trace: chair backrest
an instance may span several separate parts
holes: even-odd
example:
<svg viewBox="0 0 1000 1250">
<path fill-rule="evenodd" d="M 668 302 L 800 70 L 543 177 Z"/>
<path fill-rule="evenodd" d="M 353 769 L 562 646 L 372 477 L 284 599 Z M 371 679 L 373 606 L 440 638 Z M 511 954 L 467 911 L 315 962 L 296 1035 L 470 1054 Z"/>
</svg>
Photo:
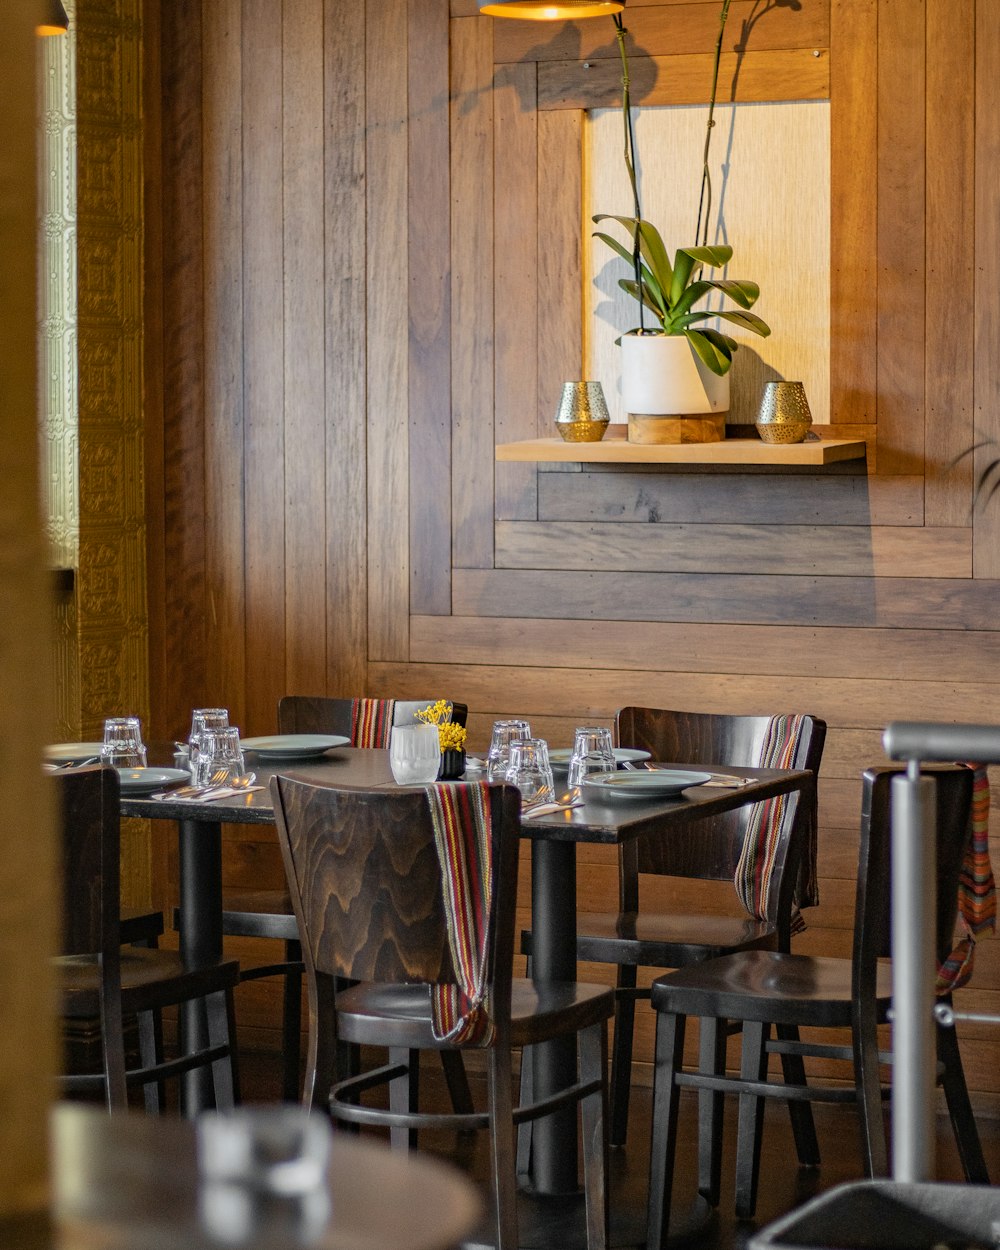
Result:
<svg viewBox="0 0 1000 1250">
<path fill-rule="evenodd" d="M 356 731 L 355 700 L 351 698 L 338 698 L 286 695 L 278 701 L 278 733 L 324 733 L 349 737 L 354 745 L 358 745 Z M 419 701 L 396 702 L 394 724 L 402 723 L 401 716 L 405 714 L 407 723 L 411 722 L 414 709 L 435 703 L 435 698 Z M 468 707 L 462 703 L 453 703 L 452 721 L 464 727 L 467 723 Z M 372 701 L 387 710 L 390 700 Z M 389 726 L 387 721 L 385 746 L 388 746 L 387 731 Z"/>
<path fill-rule="evenodd" d="M 323 786 L 288 775 L 275 777 L 271 783 L 276 822 L 292 901 L 300 931 L 312 1005 L 318 978 L 342 977 L 365 982 L 455 984 L 442 872 L 428 796 L 423 787 L 371 790 Z M 491 1006 L 497 1025 L 509 1018 L 519 841 L 519 794 L 512 786 L 491 785 L 492 889 L 486 925 L 487 981 L 492 985 Z"/>
<path fill-rule="evenodd" d="M 772 716 L 731 715 L 626 706 L 616 715 L 616 740 L 620 746 L 648 750 L 655 760 L 680 764 L 741 768 L 758 766 L 772 720 Z M 732 880 L 737 867 L 753 807 L 745 807 L 732 812 L 694 822 L 662 839 L 645 838 L 636 848 L 638 872 L 714 880 Z M 791 767 L 819 773 L 827 725 L 820 718 L 803 715 L 791 759 Z M 804 805 L 800 815 L 809 838 L 816 839 L 815 792 L 810 803 Z M 788 805 L 790 818 L 796 805 Z"/>
<path fill-rule="evenodd" d="M 876 960 L 891 954 L 890 890 L 891 886 L 891 779 L 905 769 L 897 766 L 872 767 L 864 773 L 854 936 L 854 974 L 860 993 L 869 998 L 874 991 Z M 936 779 L 936 850 L 937 884 L 936 948 L 939 961 L 944 959 L 951 950 L 957 913 L 958 886 L 965 852 L 971 836 L 971 810 L 974 774 L 971 768 L 944 765 L 922 768 L 922 773 Z"/>
<path fill-rule="evenodd" d="M 60 952 L 65 955 L 100 954 L 110 961 L 116 960 L 119 948 L 120 902 L 120 860 L 119 778 L 114 768 L 95 766 L 61 771 L 53 775 L 53 782 L 58 788 L 62 838 L 63 898 Z"/>
</svg>

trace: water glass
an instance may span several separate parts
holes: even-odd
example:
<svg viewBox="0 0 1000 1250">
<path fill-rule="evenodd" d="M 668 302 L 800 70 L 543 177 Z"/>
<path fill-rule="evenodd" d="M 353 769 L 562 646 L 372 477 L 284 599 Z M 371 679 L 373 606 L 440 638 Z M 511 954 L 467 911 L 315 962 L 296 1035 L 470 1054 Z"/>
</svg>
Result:
<svg viewBox="0 0 1000 1250">
<path fill-rule="evenodd" d="M 199 738 L 199 747 L 192 774 L 195 785 L 225 784 L 242 775 L 245 768 L 244 758 L 240 744 L 238 727 L 226 727 L 201 730 Z"/>
<path fill-rule="evenodd" d="M 189 766 L 193 776 L 196 772 L 197 759 L 200 748 L 202 734 L 207 730 L 229 728 L 229 717 L 228 710 L 223 708 L 202 708 L 193 710 L 191 728 L 188 741 L 189 745 Z"/>
<path fill-rule="evenodd" d="M 120 768 L 138 768 L 147 766 L 147 753 L 142 741 L 140 722 L 137 717 L 108 718 L 104 724 L 104 739 L 101 751 L 101 763 Z"/>
<path fill-rule="evenodd" d="M 391 772 L 398 784 L 425 784 L 436 781 L 441 761 L 440 743 L 437 725 L 421 723 L 415 725 L 395 726 L 391 728 L 389 755 Z"/>
<path fill-rule="evenodd" d="M 585 726 L 576 728 L 573 748 L 568 771 L 568 784 L 572 787 L 579 787 L 586 776 L 592 773 L 614 771 L 616 765 L 610 729 L 604 727 Z"/>
<path fill-rule="evenodd" d="M 553 776 L 549 759 L 547 742 L 541 739 L 525 738 L 510 742 L 510 758 L 505 780 L 520 789 L 522 806 L 554 800 L 555 794 Z"/>
<path fill-rule="evenodd" d="M 530 739 L 530 726 L 526 720 L 503 720 L 494 722 L 490 747 L 487 759 L 487 775 L 490 782 L 506 780 L 510 757 L 510 749 L 513 741 Z"/>
</svg>

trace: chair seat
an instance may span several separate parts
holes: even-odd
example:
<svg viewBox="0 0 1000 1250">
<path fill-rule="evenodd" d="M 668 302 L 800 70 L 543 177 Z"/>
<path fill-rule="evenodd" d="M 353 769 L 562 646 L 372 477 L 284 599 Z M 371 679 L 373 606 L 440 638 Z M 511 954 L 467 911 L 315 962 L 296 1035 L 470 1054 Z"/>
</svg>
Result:
<svg viewBox="0 0 1000 1250">
<path fill-rule="evenodd" d="M 235 987 L 239 979 L 239 964 L 237 960 L 226 960 L 197 969 L 186 969 L 176 951 L 126 947 L 121 952 L 122 1009 L 127 1014 L 144 1011 Z M 60 956 L 55 960 L 61 982 L 63 1015 L 71 1018 L 92 1017 L 99 1014 L 100 969 L 96 956 Z"/>
<path fill-rule="evenodd" d="M 584 961 L 669 968 L 683 966 L 694 961 L 748 949 L 773 949 L 777 943 L 776 929 L 769 922 L 746 916 L 663 914 L 640 911 L 623 912 L 583 913 L 578 918 L 577 958 Z M 532 935 L 530 931 L 522 931 L 522 953 L 532 955 Z"/>
<path fill-rule="evenodd" d="M 848 959 L 799 955 L 782 952 L 753 950 L 721 957 L 669 973 L 653 982 L 650 996 L 654 1010 L 689 1016 L 709 1016 L 787 1024 L 826 1026 L 851 1025 L 852 965 Z M 885 963 L 878 967 L 875 995 L 879 1019 L 884 1021 L 891 996 L 891 969 Z"/>
<path fill-rule="evenodd" d="M 337 993 L 338 1035 L 341 1041 L 369 1043 L 384 1039 L 384 1044 L 418 1049 L 447 1047 L 432 1036 L 430 988 L 423 984 L 382 984 L 362 983 Z M 614 1010 L 614 992 L 606 987 L 576 982 L 543 983 L 515 978 L 512 983 L 511 1016 L 511 1044 L 514 1048 L 536 1043 L 610 1019 Z"/>
</svg>

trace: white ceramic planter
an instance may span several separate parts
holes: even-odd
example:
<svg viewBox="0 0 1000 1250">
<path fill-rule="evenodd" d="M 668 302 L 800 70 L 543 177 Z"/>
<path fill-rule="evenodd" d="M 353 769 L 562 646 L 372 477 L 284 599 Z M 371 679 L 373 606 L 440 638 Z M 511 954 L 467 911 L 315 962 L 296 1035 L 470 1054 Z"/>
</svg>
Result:
<svg viewBox="0 0 1000 1250">
<path fill-rule="evenodd" d="M 726 413 L 730 405 L 730 373 L 720 377 L 707 368 L 698 357 L 685 336 L 645 335 L 624 335 L 621 340 L 623 406 L 628 414 L 678 417 Z"/>
</svg>

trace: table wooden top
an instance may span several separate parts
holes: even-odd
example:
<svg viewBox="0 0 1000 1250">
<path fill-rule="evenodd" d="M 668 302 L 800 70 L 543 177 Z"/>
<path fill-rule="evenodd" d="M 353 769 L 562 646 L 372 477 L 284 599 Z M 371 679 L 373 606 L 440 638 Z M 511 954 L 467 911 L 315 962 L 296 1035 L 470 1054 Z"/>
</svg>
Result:
<svg viewBox="0 0 1000 1250">
<path fill-rule="evenodd" d="M 334 1137 L 328 1180 L 329 1203 L 316 1203 L 261 1198 L 237 1186 L 234 1192 L 218 1194 L 199 1177 L 194 1124 L 170 1117 L 152 1117 L 137 1113 L 112 1116 L 97 1108 L 62 1103 L 53 1112 L 53 1221 L 0 1222 L 0 1244 L 26 1250 L 218 1250 L 223 1244 L 237 1250 L 291 1250 L 308 1245 L 313 1250 L 446 1250 L 471 1233 L 482 1213 L 481 1199 L 472 1183 L 451 1167 L 425 1156 L 392 1154 L 387 1147 L 339 1134 Z M 225 1237 L 211 1234 L 225 1225 Z"/>
<path fill-rule="evenodd" d="M 681 797 L 601 800 L 588 798 L 583 806 L 524 822 L 523 836 L 535 839 L 616 844 L 674 824 L 683 824 L 781 794 L 800 790 L 813 783 L 809 771 L 741 768 L 738 775 L 755 778 L 755 783 L 735 789 L 693 787 L 684 791 Z M 147 818 L 234 823 L 274 824 L 269 781 L 278 772 L 325 784 L 396 788 L 388 763 L 388 751 L 341 747 L 328 752 L 318 761 L 262 762 L 247 754 L 247 767 L 254 770 L 263 789 L 230 798 L 194 803 L 122 795 L 121 814 Z M 686 764 L 673 766 L 690 772 L 694 766 Z M 725 769 L 712 768 L 711 772 L 720 773 Z M 469 774 L 470 780 L 483 774 Z"/>
</svg>

